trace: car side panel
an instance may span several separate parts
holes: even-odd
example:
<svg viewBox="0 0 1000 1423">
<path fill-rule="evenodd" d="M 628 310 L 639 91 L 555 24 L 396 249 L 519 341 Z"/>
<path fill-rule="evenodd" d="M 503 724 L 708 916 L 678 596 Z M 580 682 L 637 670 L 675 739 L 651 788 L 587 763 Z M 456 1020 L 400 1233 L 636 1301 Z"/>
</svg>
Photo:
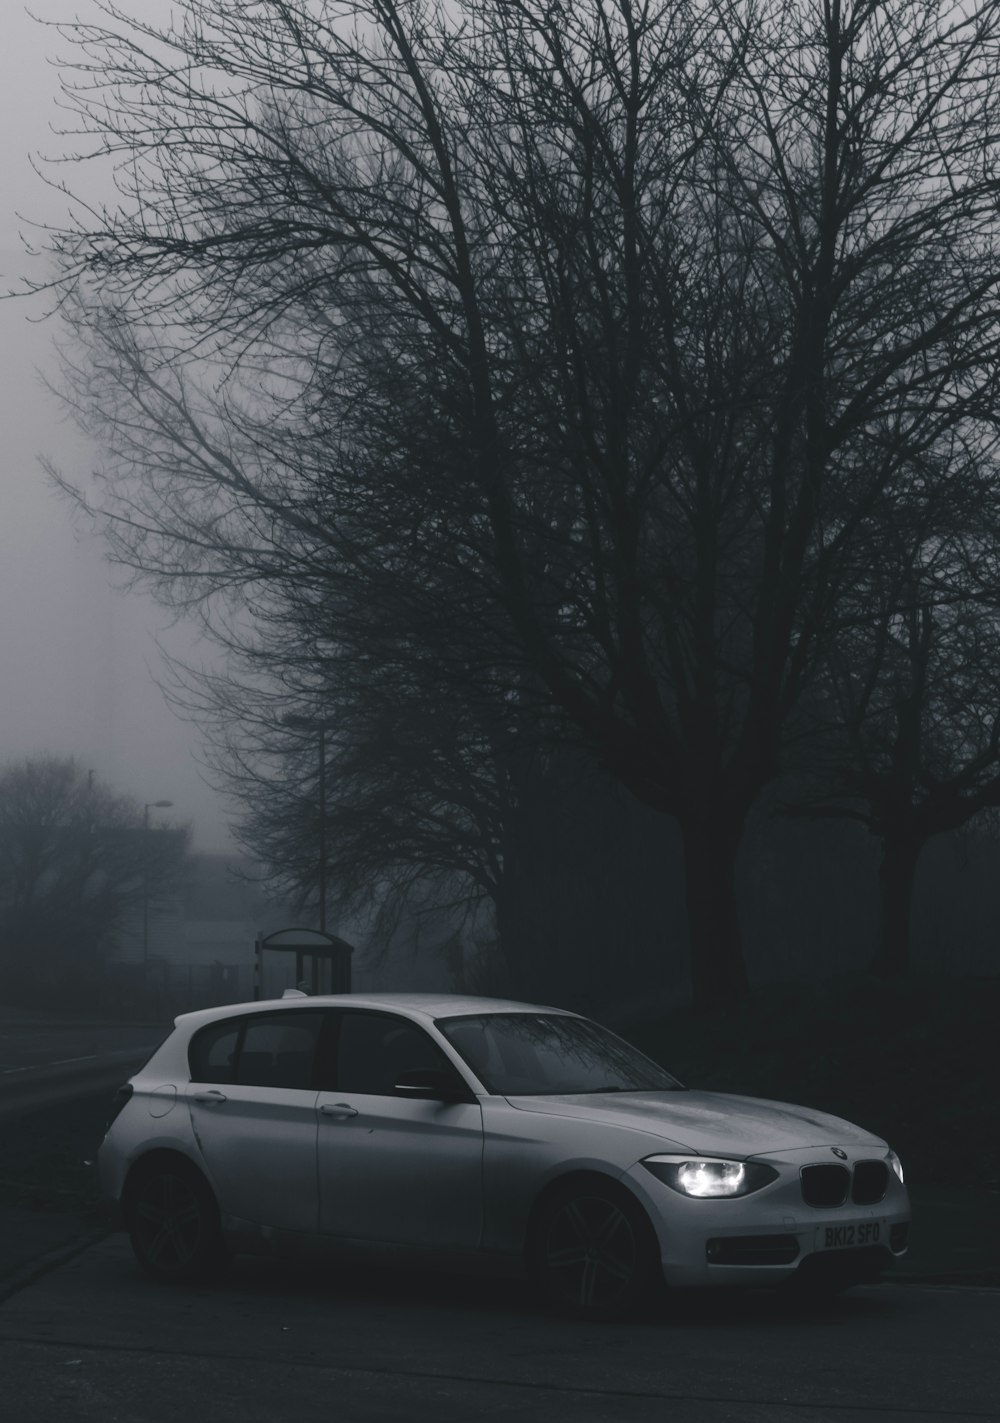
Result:
<svg viewBox="0 0 1000 1423">
<path fill-rule="evenodd" d="M 670 1149 L 671 1144 L 661 1137 L 647 1136 L 632 1129 L 518 1110 L 502 1097 L 482 1098 L 484 1133 L 484 1250 L 506 1254 L 521 1254 L 532 1208 L 540 1192 L 552 1181 L 578 1171 L 596 1172 L 617 1180 L 643 1155 Z"/>
<path fill-rule="evenodd" d="M 318 1195 L 316 1173 L 317 1125 L 317 1091 L 227 1084 L 222 1085 L 190 1083 L 186 1090 L 193 1132 L 222 1213 L 258 1225 L 294 1231 L 316 1231 L 318 1223 Z M 220 1094 L 212 1101 L 200 1101 L 211 1092 Z"/>
<path fill-rule="evenodd" d="M 482 1230 L 482 1117 L 479 1103 L 447 1103 L 354 1093 L 322 1092 L 319 1099 L 318 1173 L 321 1197 L 320 1220 L 322 1233 L 333 1238 L 376 1241 L 425 1248 L 477 1249 Z M 349 1114 L 338 1113 L 338 1104 Z"/>
<path fill-rule="evenodd" d="M 184 1094 L 187 1083 L 165 1083 L 162 1078 L 143 1071 L 131 1079 L 133 1094 L 113 1123 L 97 1151 L 97 1166 L 101 1192 L 106 1202 L 115 1206 L 120 1203 L 125 1180 L 135 1162 L 154 1151 L 167 1150 L 187 1157 L 205 1174 L 205 1167 L 193 1132 Z"/>
</svg>

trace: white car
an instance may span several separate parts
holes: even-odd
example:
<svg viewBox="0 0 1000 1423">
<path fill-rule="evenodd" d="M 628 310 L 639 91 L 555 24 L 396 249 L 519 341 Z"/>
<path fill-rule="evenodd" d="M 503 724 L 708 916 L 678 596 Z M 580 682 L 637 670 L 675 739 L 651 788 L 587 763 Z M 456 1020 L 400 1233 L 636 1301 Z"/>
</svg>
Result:
<svg viewBox="0 0 1000 1423">
<path fill-rule="evenodd" d="M 98 1156 L 102 1190 L 130 1234 L 136 1257 L 151 1274 L 166 1280 L 198 1279 L 235 1251 L 301 1247 L 419 1258 L 529 1275 L 549 1301 L 584 1316 L 611 1318 L 635 1306 L 654 1282 L 685 1286 L 780 1283 L 792 1279 L 823 1291 L 873 1279 L 905 1250 L 910 1212 L 901 1163 L 885 1141 L 837 1117 L 777 1102 L 686 1089 L 662 1068 L 605 1028 L 574 1014 L 547 1007 L 457 995 L 377 994 L 286 998 L 207 1009 L 178 1017 L 174 1031 L 121 1091 Z"/>
</svg>

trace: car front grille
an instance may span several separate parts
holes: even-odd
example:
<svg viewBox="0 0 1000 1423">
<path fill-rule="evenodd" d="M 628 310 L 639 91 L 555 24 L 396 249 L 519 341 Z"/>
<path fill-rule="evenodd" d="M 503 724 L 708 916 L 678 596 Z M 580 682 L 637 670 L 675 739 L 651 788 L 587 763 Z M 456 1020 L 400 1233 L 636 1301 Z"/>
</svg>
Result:
<svg viewBox="0 0 1000 1423">
<path fill-rule="evenodd" d="M 842 1205 L 847 1199 L 851 1179 L 849 1170 L 844 1166 L 823 1164 L 802 1167 L 800 1174 L 802 1195 L 805 1203 L 815 1207 L 830 1207 Z"/>
<path fill-rule="evenodd" d="M 852 1188 L 852 1201 L 857 1204 L 874 1204 L 881 1201 L 885 1196 L 888 1183 L 888 1168 L 883 1161 L 862 1161 L 855 1164 Z"/>
<path fill-rule="evenodd" d="M 853 1203 L 859 1205 L 873 1205 L 885 1199 L 888 1183 L 888 1169 L 884 1161 L 859 1161 L 852 1172 L 848 1167 L 834 1164 L 819 1164 L 802 1167 L 800 1174 L 802 1196 L 805 1203 L 818 1208 L 836 1207 L 845 1204 L 849 1196 Z"/>
</svg>

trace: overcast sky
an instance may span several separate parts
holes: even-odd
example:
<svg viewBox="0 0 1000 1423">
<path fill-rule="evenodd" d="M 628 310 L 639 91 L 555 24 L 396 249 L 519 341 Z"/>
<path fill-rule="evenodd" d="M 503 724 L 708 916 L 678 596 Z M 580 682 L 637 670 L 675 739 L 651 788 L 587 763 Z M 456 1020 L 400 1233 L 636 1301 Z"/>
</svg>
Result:
<svg viewBox="0 0 1000 1423">
<path fill-rule="evenodd" d="M 198 764 L 199 734 L 168 708 L 153 678 L 161 672 L 154 638 L 161 630 L 171 651 L 182 651 L 189 635 L 168 628 L 166 615 L 141 594 L 114 590 L 121 577 L 103 560 L 101 547 L 74 524 L 69 506 L 52 491 L 37 460 L 45 452 L 72 475 L 84 470 L 92 455 L 43 386 L 36 367 L 51 372 L 55 322 L 32 324 L 25 303 L 0 301 L 0 428 L 3 434 L 0 494 L 0 762 L 42 753 L 74 756 L 114 788 L 141 802 L 170 799 L 175 809 L 150 814 L 191 824 L 198 850 L 227 850 L 227 806 L 207 787 Z M 56 121 L 57 78 L 47 59 L 59 48 L 58 37 L 33 22 L 17 0 L 4 0 L 3 43 L 0 47 L 0 195 L 0 286 L 7 291 L 26 270 L 17 213 L 37 218 L 53 214 L 53 200 L 32 172 L 28 155 L 56 146 L 48 127 Z M 32 0 L 33 12 L 52 19 L 87 18 L 91 0 Z M 166 12 L 165 0 L 129 0 L 134 11 Z"/>
</svg>

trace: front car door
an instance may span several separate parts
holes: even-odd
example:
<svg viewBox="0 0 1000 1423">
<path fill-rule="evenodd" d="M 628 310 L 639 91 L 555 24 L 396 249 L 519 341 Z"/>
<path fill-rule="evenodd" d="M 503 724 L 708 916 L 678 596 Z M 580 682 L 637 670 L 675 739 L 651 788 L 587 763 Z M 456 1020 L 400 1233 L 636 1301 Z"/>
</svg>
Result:
<svg viewBox="0 0 1000 1423">
<path fill-rule="evenodd" d="M 482 1237 L 482 1108 L 467 1088 L 469 1101 L 413 1100 L 394 1091 L 401 1074 L 426 1070 L 449 1073 L 460 1082 L 458 1071 L 426 1031 L 410 1019 L 391 1013 L 346 1009 L 338 1012 L 327 1073 L 318 1098 L 319 1135 L 318 1148 L 321 1230 L 336 1238 L 454 1251 L 476 1249 Z"/>
<path fill-rule="evenodd" d="M 295 1009 L 260 1013 L 213 1023 L 194 1036 L 190 1047 L 191 1080 L 187 1095 L 194 1132 L 222 1213 L 259 1225 L 296 1231 L 315 1231 L 318 1218 L 318 1194 L 316 1176 L 318 1047 L 325 1014 L 318 1010 Z"/>
</svg>

